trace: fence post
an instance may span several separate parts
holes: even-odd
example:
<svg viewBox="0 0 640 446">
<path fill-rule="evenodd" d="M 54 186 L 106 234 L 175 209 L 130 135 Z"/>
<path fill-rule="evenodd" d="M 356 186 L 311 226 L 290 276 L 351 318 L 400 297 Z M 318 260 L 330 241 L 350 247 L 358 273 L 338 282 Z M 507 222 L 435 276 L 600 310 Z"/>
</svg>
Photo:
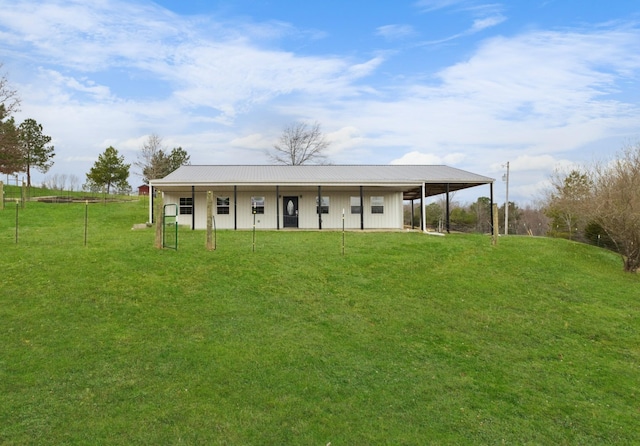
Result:
<svg viewBox="0 0 640 446">
<path fill-rule="evenodd" d="M 22 198 L 21 203 L 22 201 L 21 206 L 24 210 L 25 207 L 26 201 L 26 195 L 27 197 L 26 190 L 26 184 L 24 180 L 22 181 L 21 196 Z"/>
</svg>

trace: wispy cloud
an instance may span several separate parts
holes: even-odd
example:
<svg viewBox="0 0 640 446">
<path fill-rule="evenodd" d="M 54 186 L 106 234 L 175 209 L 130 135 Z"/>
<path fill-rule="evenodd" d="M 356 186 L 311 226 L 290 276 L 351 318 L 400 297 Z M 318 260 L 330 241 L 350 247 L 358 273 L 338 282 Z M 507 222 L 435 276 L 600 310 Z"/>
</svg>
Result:
<svg viewBox="0 0 640 446">
<path fill-rule="evenodd" d="M 412 26 L 408 25 L 392 24 L 394 25 L 388 25 L 382 26 L 377 28 L 376 33 L 377 35 L 389 40 L 395 40 L 413 36 L 417 33 Z"/>
</svg>

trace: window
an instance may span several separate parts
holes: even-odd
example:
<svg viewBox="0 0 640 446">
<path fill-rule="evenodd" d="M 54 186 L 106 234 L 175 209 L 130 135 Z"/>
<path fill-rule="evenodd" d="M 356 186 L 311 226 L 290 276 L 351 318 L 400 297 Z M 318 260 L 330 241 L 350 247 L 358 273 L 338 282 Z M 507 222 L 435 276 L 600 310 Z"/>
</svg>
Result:
<svg viewBox="0 0 640 446">
<path fill-rule="evenodd" d="M 371 213 L 374 214 L 383 214 L 384 212 L 384 197 L 380 196 L 376 197 L 377 196 L 372 196 L 371 199 Z"/>
<path fill-rule="evenodd" d="M 329 197 L 325 196 L 321 197 L 321 204 L 319 209 L 318 206 L 318 197 L 316 197 L 316 213 L 329 214 L 329 204 L 330 200 Z"/>
<path fill-rule="evenodd" d="M 350 204 L 351 214 L 361 214 L 361 204 L 360 197 L 358 196 L 354 196 L 350 197 Z"/>
<path fill-rule="evenodd" d="M 178 200 L 180 201 L 179 212 L 180 215 L 189 215 L 193 214 L 193 198 L 191 197 L 182 197 Z"/>
<path fill-rule="evenodd" d="M 264 214 L 264 211 L 265 199 L 262 195 L 262 197 L 251 197 L 251 203 L 252 213 L 255 214 Z"/>
<path fill-rule="evenodd" d="M 228 197 L 218 197 L 216 198 L 217 202 L 217 214 L 220 215 L 226 215 L 230 213 L 230 198 Z"/>
</svg>

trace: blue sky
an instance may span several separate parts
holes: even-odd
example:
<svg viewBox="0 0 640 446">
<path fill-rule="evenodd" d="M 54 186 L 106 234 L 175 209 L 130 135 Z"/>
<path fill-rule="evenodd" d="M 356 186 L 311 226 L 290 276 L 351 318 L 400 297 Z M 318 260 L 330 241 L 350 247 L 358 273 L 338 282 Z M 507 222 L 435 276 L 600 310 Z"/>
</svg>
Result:
<svg viewBox="0 0 640 446">
<path fill-rule="evenodd" d="M 503 166 L 510 161 L 510 199 L 526 205 L 540 197 L 551 171 L 610 157 L 626 145 L 640 141 L 640 3 L 623 0 L 541 0 L 492 2 L 471 0 L 318 1 L 238 0 L 211 1 L 79 0 L 0 0 L 0 60 L 4 74 L 19 92 L 23 103 L 15 119 L 35 118 L 53 138 L 56 149 L 55 165 L 48 174 L 35 176 L 35 180 L 56 174 L 76 175 L 80 184 L 100 153 L 111 144 L 132 164 L 149 133 L 160 134 L 167 148 L 181 146 L 189 152 L 193 164 L 268 164 L 266 154 L 286 125 L 299 120 L 320 123 L 331 144 L 327 154 L 334 164 L 444 164 L 496 178 L 496 201 L 504 200 Z M 129 182 L 136 187 L 141 179 L 132 174 Z M 489 193 L 478 189 L 469 199 Z"/>
</svg>

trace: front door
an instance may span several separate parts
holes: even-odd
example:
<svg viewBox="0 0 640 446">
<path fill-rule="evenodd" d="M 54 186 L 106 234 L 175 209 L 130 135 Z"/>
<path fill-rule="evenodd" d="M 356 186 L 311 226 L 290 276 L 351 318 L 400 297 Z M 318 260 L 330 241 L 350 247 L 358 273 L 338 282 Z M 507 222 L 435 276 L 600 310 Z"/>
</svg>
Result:
<svg viewBox="0 0 640 446">
<path fill-rule="evenodd" d="M 283 196 L 283 227 L 298 228 L 298 196 Z"/>
</svg>

